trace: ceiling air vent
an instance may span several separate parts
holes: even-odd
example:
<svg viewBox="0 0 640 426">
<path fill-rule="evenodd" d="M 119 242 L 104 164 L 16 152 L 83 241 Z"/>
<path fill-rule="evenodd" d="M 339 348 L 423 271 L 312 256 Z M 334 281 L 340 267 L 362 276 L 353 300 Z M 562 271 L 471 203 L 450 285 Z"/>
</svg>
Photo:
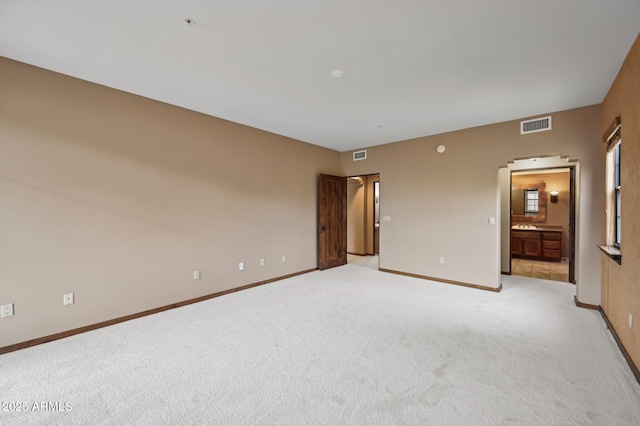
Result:
<svg viewBox="0 0 640 426">
<path fill-rule="evenodd" d="M 353 161 L 356 161 L 363 160 L 367 159 L 367 150 L 360 150 L 362 151 L 357 151 L 353 152 Z"/>
<path fill-rule="evenodd" d="M 532 133 L 551 130 L 552 126 L 552 119 L 551 115 L 546 117 L 538 118 L 530 120 L 522 121 L 520 122 L 521 126 L 521 135 Z"/>
</svg>

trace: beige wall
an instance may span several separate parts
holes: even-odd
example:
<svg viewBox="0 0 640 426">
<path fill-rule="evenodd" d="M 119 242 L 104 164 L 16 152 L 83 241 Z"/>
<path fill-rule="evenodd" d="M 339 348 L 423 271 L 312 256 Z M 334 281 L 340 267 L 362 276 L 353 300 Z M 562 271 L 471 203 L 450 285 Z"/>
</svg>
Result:
<svg viewBox="0 0 640 426">
<path fill-rule="evenodd" d="M 536 222 L 533 224 L 544 224 L 554 226 L 562 226 L 563 229 L 561 257 L 568 257 L 570 252 L 569 229 L 569 215 L 570 211 L 569 194 L 570 179 L 569 172 L 563 172 L 559 173 L 547 173 L 516 175 L 512 175 L 512 184 L 517 185 L 539 182 L 543 181 L 546 185 L 545 189 L 546 193 L 546 219 L 542 222 Z M 551 203 L 550 191 L 559 191 L 558 200 L 556 203 Z"/>
<path fill-rule="evenodd" d="M 631 49 L 618 75 L 603 102 L 602 135 L 616 117 L 620 115 L 622 126 L 621 195 L 622 213 L 621 223 L 622 241 L 621 249 L 622 257 L 622 266 L 602 254 L 602 306 L 605 312 L 635 364 L 640 367 L 640 279 L 640 264 L 638 260 L 640 256 L 640 217 L 637 212 L 640 208 L 640 177 L 637 171 L 640 163 L 640 101 L 638 95 L 640 91 L 640 36 Z M 633 328 L 629 328 L 627 321 L 629 312 L 633 315 Z M 605 146 L 601 144 L 601 161 L 604 165 Z M 606 243 L 606 237 L 602 231 L 600 243 Z M 606 219 L 601 214 L 602 229 Z"/>
<path fill-rule="evenodd" d="M 15 303 L 15 316 L 0 320 L 0 347 L 247 284 L 316 267 L 316 190 L 318 173 L 340 174 L 340 154 L 332 151 L 0 58 L 0 237 L 0 304 Z M 77 302 L 71 306 L 62 306 L 62 294 L 74 291 Z M 201 270 L 202 280 L 193 281 L 193 270 Z M 246 270 L 238 272 L 240 262 L 245 262 Z M 265 258 L 266 266 L 259 267 L 259 258 Z M 281 254 L 287 254 L 287 262 L 281 262 Z"/>
<path fill-rule="evenodd" d="M 578 162 L 579 190 L 586 195 L 578 199 L 577 213 L 578 241 L 576 265 L 577 295 L 582 303 L 600 304 L 600 270 L 599 255 L 595 246 L 599 240 L 603 199 L 601 192 L 603 173 L 600 146 L 601 107 L 594 106 L 553 113 L 553 127 L 551 131 L 520 135 L 518 120 L 368 148 L 368 160 L 353 162 L 351 152 L 342 153 L 343 172 L 348 176 L 379 172 L 384 191 L 380 214 L 391 216 L 391 222 L 381 222 L 380 267 L 387 269 L 496 288 L 500 285 L 501 191 L 498 177 L 499 169 L 520 158 L 551 156 L 567 164 L 560 156 L 568 156 Z M 435 148 L 442 143 L 447 150 L 439 155 Z M 496 225 L 488 225 L 489 217 L 496 217 Z M 445 257 L 445 265 L 438 264 L 438 257 Z"/>
</svg>

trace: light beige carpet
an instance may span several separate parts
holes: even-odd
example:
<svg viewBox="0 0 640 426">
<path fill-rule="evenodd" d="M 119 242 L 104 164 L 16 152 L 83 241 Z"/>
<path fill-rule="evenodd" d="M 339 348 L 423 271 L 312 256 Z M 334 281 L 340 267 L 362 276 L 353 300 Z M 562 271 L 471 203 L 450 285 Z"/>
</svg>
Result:
<svg viewBox="0 0 640 426">
<path fill-rule="evenodd" d="M 0 425 L 58 424 L 63 425 L 127 424 L 322 425 L 561 425 L 640 425 L 640 389 L 598 312 L 574 307 L 574 285 L 519 277 L 503 277 L 504 290 L 499 294 L 378 272 L 373 258 L 352 258 L 358 261 L 347 266 L 305 275 L 13 353 L 0 356 L 0 402 L 26 403 L 26 411 L 0 411 Z"/>
</svg>

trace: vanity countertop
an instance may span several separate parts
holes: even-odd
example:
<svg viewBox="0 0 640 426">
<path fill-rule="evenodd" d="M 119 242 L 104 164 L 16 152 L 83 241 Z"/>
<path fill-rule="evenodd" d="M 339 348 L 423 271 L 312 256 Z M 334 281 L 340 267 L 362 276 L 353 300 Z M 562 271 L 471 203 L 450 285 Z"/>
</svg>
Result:
<svg viewBox="0 0 640 426">
<path fill-rule="evenodd" d="M 524 228 L 526 227 L 521 228 L 514 226 L 512 226 L 512 230 L 521 231 L 533 231 L 554 232 L 560 232 L 564 231 L 562 226 L 548 225 L 532 225 L 536 227 L 532 228 Z"/>
</svg>

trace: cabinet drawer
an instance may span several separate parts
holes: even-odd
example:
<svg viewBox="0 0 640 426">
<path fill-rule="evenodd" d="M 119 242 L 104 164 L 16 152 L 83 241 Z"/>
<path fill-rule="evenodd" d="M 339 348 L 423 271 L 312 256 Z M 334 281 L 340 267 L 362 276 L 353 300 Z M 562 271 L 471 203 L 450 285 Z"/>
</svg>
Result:
<svg viewBox="0 0 640 426">
<path fill-rule="evenodd" d="M 559 241 L 549 241 L 545 240 L 544 242 L 543 240 L 543 247 L 544 249 L 548 249 L 559 250 L 561 247 L 561 242 Z"/>
<path fill-rule="evenodd" d="M 539 239 L 540 236 L 538 232 L 534 231 L 512 231 L 512 238 L 529 239 Z"/>
<path fill-rule="evenodd" d="M 542 235 L 543 240 L 561 240 L 561 238 L 562 234 L 559 232 L 543 232 Z"/>
<path fill-rule="evenodd" d="M 554 250 L 544 249 L 543 252 L 543 257 L 551 259 L 557 259 L 557 260 L 561 259 L 561 255 L 560 250 Z"/>
</svg>

